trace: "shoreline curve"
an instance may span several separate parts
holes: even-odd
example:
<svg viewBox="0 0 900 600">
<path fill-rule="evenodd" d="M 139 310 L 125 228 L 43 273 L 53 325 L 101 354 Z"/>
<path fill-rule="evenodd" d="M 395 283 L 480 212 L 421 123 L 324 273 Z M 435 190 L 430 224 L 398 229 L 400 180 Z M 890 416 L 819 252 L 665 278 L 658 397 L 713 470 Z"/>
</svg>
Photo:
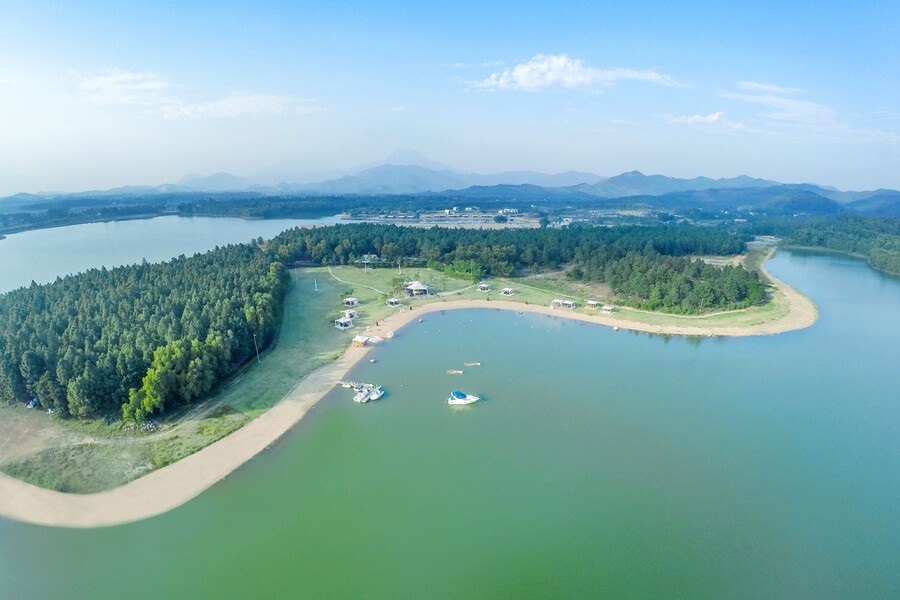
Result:
<svg viewBox="0 0 900 600">
<path fill-rule="evenodd" d="M 121 525 L 157 516 L 178 507 L 196 497 L 271 445 L 301 420 L 344 376 L 350 369 L 368 354 L 368 349 L 350 345 L 338 359 L 319 368 L 304 378 L 276 405 L 237 431 L 185 458 L 114 489 L 91 494 L 71 494 L 44 489 L 0 473 L 0 517 L 38 525 L 77 528 L 88 528 Z M 438 311 L 478 308 L 512 310 L 573 319 L 621 329 L 666 335 L 731 336 L 770 335 L 810 327 L 819 316 L 812 301 L 766 272 L 763 264 L 762 271 L 787 299 L 789 310 L 781 319 L 758 325 L 719 327 L 704 325 L 653 325 L 605 314 L 587 314 L 509 301 L 491 300 L 456 300 L 430 303 L 388 316 L 366 330 L 366 334 L 374 336 L 397 330 L 426 314 Z"/>
</svg>

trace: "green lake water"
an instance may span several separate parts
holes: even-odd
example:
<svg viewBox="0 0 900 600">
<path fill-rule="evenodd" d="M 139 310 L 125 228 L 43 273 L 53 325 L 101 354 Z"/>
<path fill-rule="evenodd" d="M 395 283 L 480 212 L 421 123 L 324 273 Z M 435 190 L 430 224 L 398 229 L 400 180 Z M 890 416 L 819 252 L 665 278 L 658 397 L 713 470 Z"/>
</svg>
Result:
<svg viewBox="0 0 900 600">
<path fill-rule="evenodd" d="M 633 333 L 551 317 L 486 309 L 429 313 L 371 352 L 377 362 L 357 365 L 350 378 L 380 383 L 389 391 L 378 403 L 356 405 L 349 390 L 337 388 L 278 443 L 205 493 L 170 513 L 130 525 L 91 530 L 44 528 L 0 519 L 0 598 L 642 598 L 897 598 L 900 590 L 900 281 L 871 271 L 864 262 L 839 256 L 782 251 L 767 265 L 772 273 L 814 299 L 821 319 L 810 329 L 767 337 L 694 339 Z M 484 400 L 468 407 L 449 407 L 445 400 L 453 388 L 477 394 Z M 464 369 L 463 375 L 446 375 L 447 368 Z M 463 361 L 481 361 L 481 367 L 464 367 Z"/>
</svg>

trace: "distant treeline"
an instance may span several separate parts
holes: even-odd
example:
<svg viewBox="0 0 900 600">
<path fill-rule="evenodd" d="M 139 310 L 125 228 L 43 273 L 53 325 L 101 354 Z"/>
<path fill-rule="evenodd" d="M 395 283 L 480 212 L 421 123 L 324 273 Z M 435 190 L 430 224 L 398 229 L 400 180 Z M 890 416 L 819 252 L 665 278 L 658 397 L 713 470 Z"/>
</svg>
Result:
<svg viewBox="0 0 900 600">
<path fill-rule="evenodd" d="M 288 277 L 282 264 L 254 245 L 228 246 L 203 254 L 159 264 L 143 264 L 112 269 L 95 269 L 45 285 L 35 284 L 0 296 L 0 398 L 7 401 L 38 399 L 42 406 L 62 414 L 85 418 L 121 414 L 127 420 L 141 420 L 153 414 L 203 397 L 222 379 L 255 354 L 254 337 L 262 349 L 271 342 L 279 322 Z"/>
<path fill-rule="evenodd" d="M 874 268 L 893 274 L 900 274 L 900 220 L 885 218 L 867 218 L 851 216 L 843 216 L 832 218 L 803 218 L 791 217 L 758 219 L 747 225 L 746 229 L 760 235 L 773 235 L 782 238 L 785 243 L 789 245 L 827 249 L 864 256 Z"/>
<path fill-rule="evenodd" d="M 587 281 L 608 282 L 622 303 L 648 309 L 679 313 L 695 313 L 706 310 L 739 308 L 761 303 L 765 300 L 765 287 L 756 274 L 739 267 L 715 267 L 687 257 L 691 255 L 728 255 L 741 253 L 746 245 L 744 239 L 720 229 L 685 226 L 613 227 L 570 226 L 558 229 L 485 229 L 407 228 L 390 225 L 356 224 L 325 228 L 288 230 L 274 239 L 271 243 L 286 260 L 324 264 L 351 264 L 365 254 L 377 254 L 384 263 L 391 266 L 413 261 L 474 282 L 484 277 L 511 277 L 518 273 L 565 267 L 570 278 Z"/>
<path fill-rule="evenodd" d="M 212 193 L 185 192 L 153 195 L 129 196 L 68 197 L 61 199 L 33 202 L 5 211 L 0 205 L 0 232 L 10 232 L 88 222 L 150 217 L 165 215 L 192 216 L 212 216 L 263 219 L 296 218 L 315 218 L 343 213 L 354 214 L 387 214 L 392 213 L 413 214 L 443 210 L 453 203 L 472 204 L 471 200 L 456 199 L 451 196 L 425 195 L 349 196 L 277 196 L 248 193 Z M 497 207 L 526 206 L 523 202 L 498 199 L 485 199 L 476 203 L 490 211 Z"/>
<path fill-rule="evenodd" d="M 234 193 L 203 194 L 198 192 L 147 196 L 136 196 L 84 198 L 70 198 L 31 203 L 20 207 L 16 210 L 0 212 L 0 231 L 12 232 L 40 228 L 69 225 L 87 222 L 143 218 L 166 215 L 189 216 L 211 216 L 253 218 L 314 218 L 347 212 L 372 203 L 372 198 L 307 197 L 292 197 L 286 198 Z"/>
</svg>

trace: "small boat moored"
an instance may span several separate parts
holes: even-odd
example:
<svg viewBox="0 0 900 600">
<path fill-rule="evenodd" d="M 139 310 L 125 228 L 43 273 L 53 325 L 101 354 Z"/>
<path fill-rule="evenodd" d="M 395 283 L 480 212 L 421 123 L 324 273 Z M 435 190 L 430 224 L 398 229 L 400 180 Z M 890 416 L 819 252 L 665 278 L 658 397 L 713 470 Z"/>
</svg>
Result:
<svg viewBox="0 0 900 600">
<path fill-rule="evenodd" d="M 448 404 L 453 405 L 464 405 L 471 404 L 479 400 L 479 397 L 475 395 L 465 393 L 459 390 L 451 392 L 451 393 L 448 399 Z"/>
<path fill-rule="evenodd" d="M 355 393 L 353 400 L 358 403 L 366 403 L 372 400 L 376 400 L 382 397 L 386 391 L 378 384 L 354 382 L 350 381 L 351 382 L 340 382 L 345 387 L 351 387 Z"/>
<path fill-rule="evenodd" d="M 462 370 L 456 369 L 449 369 L 445 372 L 448 374 L 462 374 L 463 372 Z"/>
</svg>

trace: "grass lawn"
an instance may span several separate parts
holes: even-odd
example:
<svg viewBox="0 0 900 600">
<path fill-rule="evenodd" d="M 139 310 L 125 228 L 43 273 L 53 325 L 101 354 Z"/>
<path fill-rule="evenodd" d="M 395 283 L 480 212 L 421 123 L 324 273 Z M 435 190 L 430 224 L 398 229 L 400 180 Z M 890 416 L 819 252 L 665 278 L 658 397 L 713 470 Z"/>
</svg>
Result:
<svg viewBox="0 0 900 600">
<path fill-rule="evenodd" d="M 449 278 L 437 271 L 422 268 L 404 271 L 403 278 L 418 279 L 431 286 L 437 295 L 409 300 L 404 297 L 403 301 L 406 306 L 460 299 L 500 300 L 548 306 L 553 299 L 574 300 L 578 306 L 576 312 L 594 316 L 598 310 L 585 308 L 587 299 L 616 305 L 607 284 L 587 284 L 567 279 L 562 271 L 511 278 L 486 278 L 482 282 L 490 285 L 490 291 L 482 292 L 472 283 Z M 664 325 L 698 327 L 742 327 L 772 322 L 786 315 L 789 309 L 787 301 L 781 293 L 772 288 L 769 301 L 764 305 L 741 310 L 699 315 L 677 315 L 645 311 L 618 306 L 615 314 L 624 319 L 650 325 Z M 344 282 L 346 294 L 358 297 L 363 303 L 358 311 L 363 318 L 373 321 L 394 309 L 385 309 L 383 300 L 396 293 L 391 284 L 399 277 L 395 269 L 370 269 L 366 271 L 353 267 L 331 267 L 330 273 Z M 755 245 L 748 250 L 743 262 L 747 269 L 758 271 L 773 249 L 770 245 Z M 329 268 L 315 268 L 320 282 L 329 276 Z M 507 287 L 515 290 L 512 296 L 501 295 L 501 290 Z M 723 264 L 731 264 L 731 257 L 715 257 Z"/>
</svg>

